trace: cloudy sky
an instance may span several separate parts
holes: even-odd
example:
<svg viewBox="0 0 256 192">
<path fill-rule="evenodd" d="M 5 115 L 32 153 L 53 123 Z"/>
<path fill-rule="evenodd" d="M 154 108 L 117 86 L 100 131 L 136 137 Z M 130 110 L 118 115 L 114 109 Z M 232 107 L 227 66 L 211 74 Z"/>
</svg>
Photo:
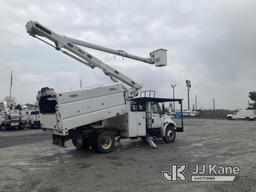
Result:
<svg viewBox="0 0 256 192">
<path fill-rule="evenodd" d="M 248 97 L 248 92 L 256 89 L 256 30 L 255 13 L 256 1 L 250 0 L 217 0 L 213 1 L 201 0 L 138 0 L 134 1 L 124 0 L 117 1 L 111 0 L 78 0 L 74 1 L 64 0 L 53 1 L 49 0 L 1 0 L 0 15 L 0 89 L 0 99 L 9 94 L 10 70 L 14 70 L 13 93 L 19 103 L 35 102 L 35 97 L 39 89 L 46 86 L 54 88 L 58 91 L 72 90 L 79 89 L 79 82 L 82 78 L 84 87 L 112 82 L 98 69 L 91 69 L 77 62 L 30 36 L 26 32 L 25 25 L 27 21 L 33 20 L 37 21 L 58 33 L 115 49 L 120 49 L 147 58 L 150 51 L 160 48 L 168 49 L 168 67 L 159 68 L 143 63 L 106 54 L 86 49 L 139 83 L 143 83 L 143 89 L 155 89 L 159 97 L 171 97 L 171 84 L 176 84 L 176 96 L 183 98 L 187 101 L 185 83 L 185 79 L 190 79 L 192 83 L 191 96 L 191 103 L 194 104 L 194 96 L 197 95 L 199 107 L 212 108 L 212 98 L 216 99 L 216 108 L 226 108 L 231 109 L 247 107 Z"/>
</svg>

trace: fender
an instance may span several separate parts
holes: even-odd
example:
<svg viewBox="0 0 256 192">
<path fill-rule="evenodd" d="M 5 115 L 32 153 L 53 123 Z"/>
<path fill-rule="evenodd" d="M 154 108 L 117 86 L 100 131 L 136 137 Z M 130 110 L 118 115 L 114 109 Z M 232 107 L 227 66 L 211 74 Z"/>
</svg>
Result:
<svg viewBox="0 0 256 192">
<path fill-rule="evenodd" d="M 164 123 L 161 129 L 161 136 L 163 137 L 165 135 L 165 131 L 167 127 L 167 126 L 171 125 L 175 127 L 176 130 L 176 123 L 172 120 L 170 116 L 166 115 L 162 118 L 164 118 Z"/>
</svg>

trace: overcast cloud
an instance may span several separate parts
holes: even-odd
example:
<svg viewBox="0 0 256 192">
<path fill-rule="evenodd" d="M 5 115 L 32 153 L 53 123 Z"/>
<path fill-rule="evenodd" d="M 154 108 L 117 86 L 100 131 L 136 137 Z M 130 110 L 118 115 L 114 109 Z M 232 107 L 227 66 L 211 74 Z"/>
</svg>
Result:
<svg viewBox="0 0 256 192">
<path fill-rule="evenodd" d="M 185 79 L 190 79 L 192 83 L 191 95 L 192 105 L 194 101 L 194 95 L 198 94 L 198 107 L 212 108 L 212 98 L 216 99 L 216 108 L 247 108 L 248 92 L 256 89 L 255 65 L 256 57 L 256 27 L 255 22 L 256 14 L 255 9 L 256 1 L 250 0 L 217 0 L 213 1 L 199 0 L 172 0 L 168 1 L 146 0 L 131 1 L 127 0 L 116 1 L 112 0 L 96 0 L 92 1 L 80 0 L 75 1 L 61 0 L 53 1 L 47 0 L 43 1 L 35 0 L 2 0 L 0 10 L 0 22 L 1 26 L 0 35 L 0 100 L 9 93 L 10 70 L 14 70 L 14 81 L 13 94 L 20 103 L 30 102 L 34 103 L 37 92 L 41 87 L 47 86 L 55 88 L 57 91 L 74 90 L 79 88 L 79 79 L 83 79 L 84 85 L 88 86 L 112 82 L 98 69 L 91 69 L 75 61 L 34 38 L 30 37 L 26 32 L 25 27 L 26 22 L 30 20 L 37 21 L 58 33 L 115 49 L 121 49 L 142 56 L 147 57 L 150 51 L 160 48 L 168 49 L 168 67 L 158 68 L 142 63 L 90 50 L 107 63 L 144 85 L 143 89 L 156 89 L 157 96 L 166 97 L 171 96 L 171 83 L 176 84 L 176 96 L 186 99 Z"/>
</svg>

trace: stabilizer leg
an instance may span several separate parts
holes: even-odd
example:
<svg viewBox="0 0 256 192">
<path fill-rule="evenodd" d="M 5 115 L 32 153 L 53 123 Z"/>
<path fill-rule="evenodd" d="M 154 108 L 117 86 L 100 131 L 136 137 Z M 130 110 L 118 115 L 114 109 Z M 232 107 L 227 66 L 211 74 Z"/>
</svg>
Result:
<svg viewBox="0 0 256 192">
<path fill-rule="evenodd" d="M 154 142 L 152 137 L 148 136 L 147 135 L 146 139 L 149 144 L 151 147 L 156 149 L 157 147 L 157 146 Z"/>
</svg>

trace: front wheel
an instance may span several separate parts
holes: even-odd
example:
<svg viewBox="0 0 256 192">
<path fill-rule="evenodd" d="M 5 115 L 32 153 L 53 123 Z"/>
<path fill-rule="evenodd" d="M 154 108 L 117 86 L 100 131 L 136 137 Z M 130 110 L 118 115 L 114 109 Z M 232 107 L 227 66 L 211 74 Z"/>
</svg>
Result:
<svg viewBox="0 0 256 192">
<path fill-rule="evenodd" d="M 115 146 L 115 137 L 113 133 L 114 132 L 108 131 L 105 131 L 98 133 L 95 138 L 94 143 L 94 148 L 97 152 L 102 153 L 108 153 L 112 152 Z"/>
<path fill-rule="evenodd" d="M 174 126 L 169 125 L 169 126 L 166 127 L 165 132 L 163 139 L 166 143 L 171 143 L 175 141 L 176 136 L 176 132 Z"/>
</svg>

